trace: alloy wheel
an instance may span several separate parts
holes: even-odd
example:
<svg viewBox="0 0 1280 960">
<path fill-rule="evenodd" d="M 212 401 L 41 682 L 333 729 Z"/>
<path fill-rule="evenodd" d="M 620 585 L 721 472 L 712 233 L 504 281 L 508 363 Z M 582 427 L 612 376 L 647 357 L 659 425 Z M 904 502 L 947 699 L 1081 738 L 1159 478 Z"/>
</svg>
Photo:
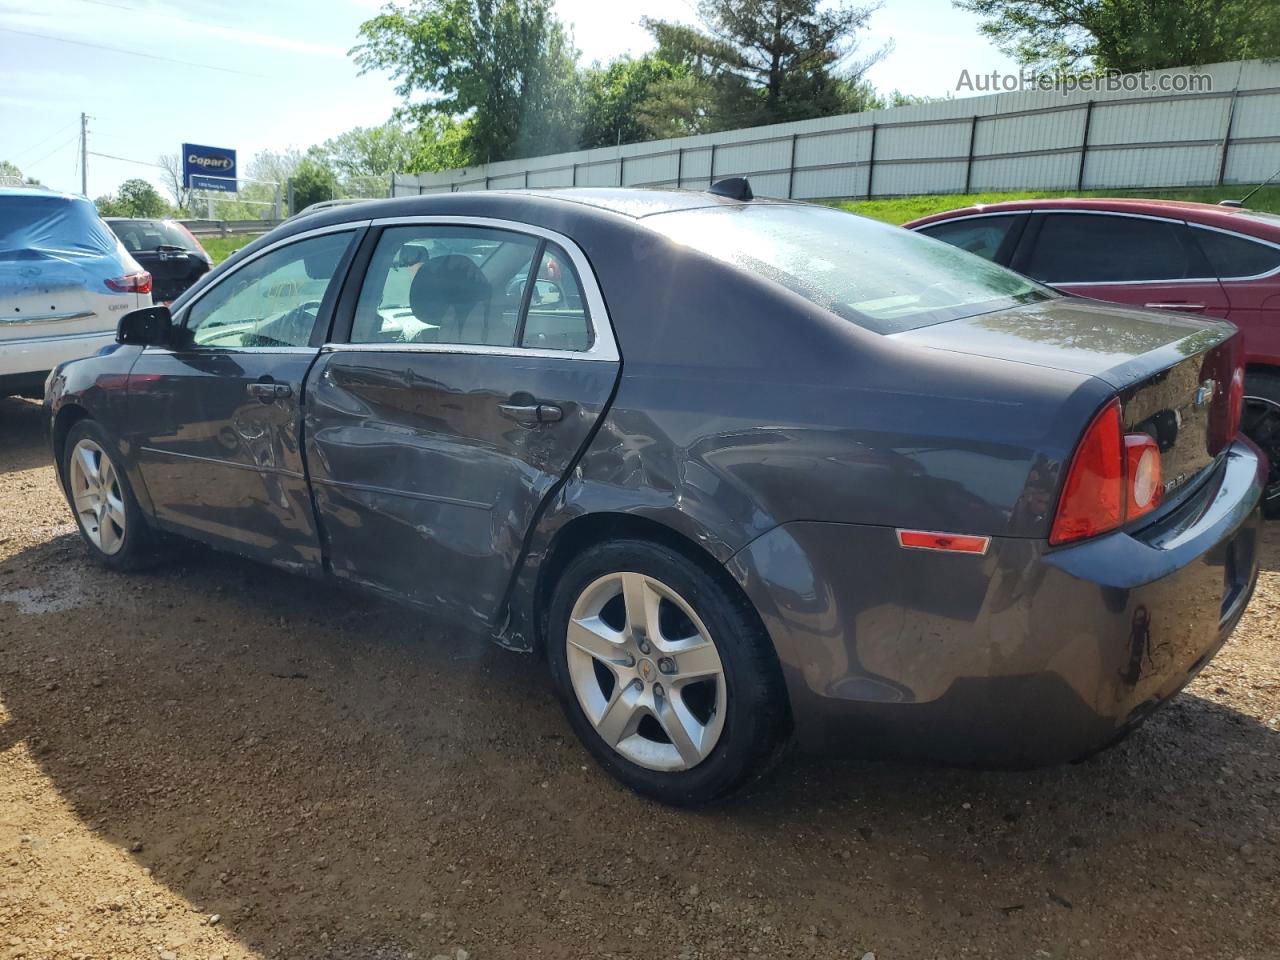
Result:
<svg viewBox="0 0 1280 960">
<path fill-rule="evenodd" d="M 685 771 L 704 761 L 715 747 L 723 730 L 726 708 L 725 672 L 714 640 L 689 603 L 667 584 L 638 572 L 617 572 L 599 578 L 582 590 L 571 611 L 565 640 L 569 678 L 581 708 L 599 736 L 623 758 L 648 769 L 666 772 Z"/>
<path fill-rule="evenodd" d="M 126 512 L 120 481 L 110 459 L 96 442 L 87 438 L 79 441 L 73 450 L 70 459 L 69 481 L 73 505 L 79 522 L 89 540 L 106 555 L 115 555 L 123 546 L 126 527 Z"/>
<path fill-rule="evenodd" d="M 1280 403 L 1263 397 L 1245 396 L 1241 430 L 1261 448 L 1269 463 L 1269 475 L 1263 501 L 1270 503 L 1280 501 Z"/>
</svg>

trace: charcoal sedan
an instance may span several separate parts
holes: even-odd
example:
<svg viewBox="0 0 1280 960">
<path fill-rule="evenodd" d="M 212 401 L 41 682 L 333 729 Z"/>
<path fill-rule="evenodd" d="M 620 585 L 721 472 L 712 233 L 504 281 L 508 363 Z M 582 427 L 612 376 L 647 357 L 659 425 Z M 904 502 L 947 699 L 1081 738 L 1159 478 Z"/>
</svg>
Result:
<svg viewBox="0 0 1280 960">
<path fill-rule="evenodd" d="M 1078 758 L 1119 738 L 1188 682 L 1229 636 L 1254 588 L 1264 466 L 1254 445 L 1237 434 L 1243 387 L 1240 338 L 1229 324 L 1069 298 L 949 244 L 822 207 L 755 199 L 741 182 L 706 193 L 598 189 L 464 193 L 368 202 L 286 222 L 205 277 L 174 303 L 124 317 L 114 348 L 54 370 L 45 399 L 59 476 L 90 553 L 118 570 L 149 562 L 172 534 L 410 603 L 545 660 L 571 725 L 598 762 L 626 785 L 664 801 L 696 804 L 725 794 L 765 768 L 784 742 L 1019 766 Z"/>
</svg>

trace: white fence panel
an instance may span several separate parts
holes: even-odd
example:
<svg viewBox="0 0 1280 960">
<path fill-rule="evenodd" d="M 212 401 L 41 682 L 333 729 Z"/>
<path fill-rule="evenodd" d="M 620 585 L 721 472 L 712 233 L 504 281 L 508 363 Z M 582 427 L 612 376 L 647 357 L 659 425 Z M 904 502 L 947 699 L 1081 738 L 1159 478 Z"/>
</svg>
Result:
<svg viewBox="0 0 1280 960">
<path fill-rule="evenodd" d="M 459 190 L 638 185 L 702 189 L 723 176 L 749 176 L 756 194 L 810 199 L 1023 189 L 1041 190 L 1151 188 L 1259 182 L 1280 167 L 1280 62 L 1247 61 L 1195 68 L 1214 83 L 1212 89 L 1186 93 L 1151 93 L 1164 75 L 1186 79 L 1188 70 L 1147 73 L 1148 87 L 1113 93 L 1034 91 L 1005 93 L 704 135 L 494 163 L 476 168 L 393 177 L 394 196 Z"/>
</svg>

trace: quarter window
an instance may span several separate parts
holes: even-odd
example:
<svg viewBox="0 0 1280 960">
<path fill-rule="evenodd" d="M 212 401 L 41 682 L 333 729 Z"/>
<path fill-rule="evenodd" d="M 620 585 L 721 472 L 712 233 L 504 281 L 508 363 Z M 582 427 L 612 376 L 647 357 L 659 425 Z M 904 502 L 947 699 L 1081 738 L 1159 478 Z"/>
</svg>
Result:
<svg viewBox="0 0 1280 960">
<path fill-rule="evenodd" d="M 1203 277 L 1204 271 L 1193 256 L 1182 224 L 1169 221 L 1097 214 L 1046 213 L 1034 249 L 1023 272 L 1043 282 L 1063 284 L 1075 283 L 1152 282 Z"/>
<path fill-rule="evenodd" d="M 577 351 L 588 350 L 591 344 L 590 330 L 587 311 L 578 277 L 568 256 L 558 245 L 548 242 L 541 258 L 523 330 L 521 346 L 532 348 Z"/>
<path fill-rule="evenodd" d="M 527 278 L 540 242 L 536 238 L 514 232 L 484 228 L 426 224 L 386 228 L 380 237 L 369 266 L 356 308 L 351 337 L 352 343 L 439 343 L 514 346 Z M 547 297 L 551 293 L 550 285 L 541 285 Z"/>
<path fill-rule="evenodd" d="M 1238 235 L 1211 230 L 1195 228 L 1194 235 L 1217 276 L 1223 279 L 1234 279 L 1257 276 L 1280 269 L 1280 249 L 1250 240 Z"/>
<path fill-rule="evenodd" d="M 345 231 L 313 237 L 286 245 L 255 259 L 225 277 L 187 311 L 186 325 L 192 344 L 203 347 L 270 348 L 308 346 L 317 321 L 321 305 L 354 233 Z"/>
<path fill-rule="evenodd" d="M 922 227 L 919 232 L 990 260 L 994 261 L 1016 219 L 1014 215 L 988 216 L 951 220 Z"/>
</svg>

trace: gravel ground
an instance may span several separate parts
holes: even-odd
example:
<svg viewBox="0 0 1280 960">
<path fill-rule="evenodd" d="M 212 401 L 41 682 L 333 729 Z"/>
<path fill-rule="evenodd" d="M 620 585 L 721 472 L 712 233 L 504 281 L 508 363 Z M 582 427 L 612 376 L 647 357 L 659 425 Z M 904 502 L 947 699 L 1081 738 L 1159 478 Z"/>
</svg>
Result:
<svg viewBox="0 0 1280 960">
<path fill-rule="evenodd" d="M 1280 958 L 1280 646 L 1280 532 L 1269 531 L 1259 592 L 1233 640 L 1192 686 L 1127 742 L 1089 763 L 1026 773 L 989 773 L 791 757 L 771 781 L 727 806 L 694 814 L 658 807 L 621 790 L 597 770 L 567 732 L 539 663 L 382 603 L 193 548 L 147 575 L 119 576 L 88 563 L 46 458 L 36 405 L 0 400 L 0 958 L 373 958 L 714 957 L 1042 958 Z"/>
</svg>

